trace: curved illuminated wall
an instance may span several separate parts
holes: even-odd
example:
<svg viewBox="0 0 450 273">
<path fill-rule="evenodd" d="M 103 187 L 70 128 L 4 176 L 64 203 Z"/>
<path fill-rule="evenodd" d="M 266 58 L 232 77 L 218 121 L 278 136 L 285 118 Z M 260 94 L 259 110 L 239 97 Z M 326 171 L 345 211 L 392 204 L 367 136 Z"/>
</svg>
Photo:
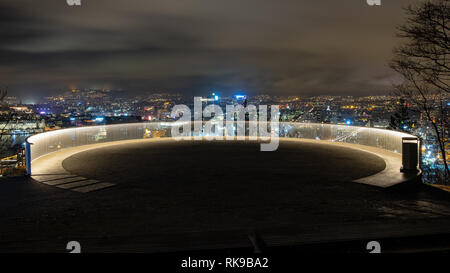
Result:
<svg viewBox="0 0 450 273">
<path fill-rule="evenodd" d="M 176 123 L 164 122 L 138 123 L 111 125 L 84 127 L 72 128 L 42 133 L 32 136 L 27 139 L 27 161 L 30 168 L 33 161 L 42 156 L 62 149 L 92 144 L 125 140 L 150 138 L 155 137 L 171 137 L 171 127 Z M 279 137 L 314 139 L 336 142 L 343 142 L 364 145 L 379 148 L 397 153 L 402 153 L 402 137 L 415 137 L 411 135 L 395 131 L 372 128 L 327 124 L 297 123 L 281 122 L 279 125 Z"/>
</svg>

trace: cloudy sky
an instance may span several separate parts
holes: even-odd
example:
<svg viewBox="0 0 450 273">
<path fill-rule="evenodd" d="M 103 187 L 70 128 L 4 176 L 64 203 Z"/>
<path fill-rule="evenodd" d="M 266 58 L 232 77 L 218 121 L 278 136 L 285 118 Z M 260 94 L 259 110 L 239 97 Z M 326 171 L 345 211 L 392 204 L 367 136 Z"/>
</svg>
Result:
<svg viewBox="0 0 450 273">
<path fill-rule="evenodd" d="M 133 94 L 156 91 L 179 92 L 188 95 L 205 94 L 211 89 L 227 94 L 243 89 L 249 94 L 264 93 L 290 95 L 361 95 L 385 93 L 396 77 L 386 65 L 393 47 L 399 42 L 395 35 L 395 27 L 403 21 L 402 8 L 415 0 L 383 0 L 380 7 L 369 7 L 364 0 L 119 0 L 82 0 L 82 7 L 69 7 L 64 0 L 0 0 L 0 86 L 8 86 L 10 93 L 20 95 L 24 100 L 64 91 L 72 87 L 122 89 Z"/>
</svg>

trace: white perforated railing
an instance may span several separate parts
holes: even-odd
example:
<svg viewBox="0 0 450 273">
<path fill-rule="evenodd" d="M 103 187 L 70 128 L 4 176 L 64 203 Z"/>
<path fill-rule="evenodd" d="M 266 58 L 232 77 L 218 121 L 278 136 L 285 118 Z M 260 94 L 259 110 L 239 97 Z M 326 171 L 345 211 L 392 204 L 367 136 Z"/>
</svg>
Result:
<svg viewBox="0 0 450 273">
<path fill-rule="evenodd" d="M 140 139 L 156 137 L 171 137 L 171 128 L 176 123 L 164 122 L 152 122 L 150 123 L 136 123 L 112 125 L 81 127 L 58 130 L 34 135 L 27 139 L 27 168 L 29 175 L 31 172 L 32 162 L 40 157 L 63 149 L 92 144 L 125 140 Z M 364 145 L 379 148 L 397 153 L 402 153 L 402 138 L 415 136 L 399 132 L 374 128 L 327 124 L 300 123 L 282 122 L 279 126 L 278 132 L 280 137 L 313 139 L 336 142 L 343 142 Z"/>
</svg>

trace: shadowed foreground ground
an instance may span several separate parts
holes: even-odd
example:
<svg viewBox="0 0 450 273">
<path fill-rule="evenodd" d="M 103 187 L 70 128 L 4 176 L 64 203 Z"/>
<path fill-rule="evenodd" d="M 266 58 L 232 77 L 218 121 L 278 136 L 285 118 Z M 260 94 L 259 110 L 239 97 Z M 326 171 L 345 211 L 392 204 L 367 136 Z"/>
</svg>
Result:
<svg viewBox="0 0 450 273">
<path fill-rule="evenodd" d="M 277 152 L 260 152 L 258 143 L 214 142 L 171 142 L 118 145 L 79 153 L 65 160 L 63 164 L 68 171 L 87 177 L 118 184 L 111 188 L 85 194 L 59 189 L 24 179 L 0 179 L 0 251 L 64 251 L 66 241 L 75 240 L 82 242 L 84 251 L 161 251 L 202 248 L 243 247 L 250 246 L 247 235 L 257 230 L 269 245 L 290 244 L 364 238 L 375 238 L 445 232 L 450 230 L 450 202 L 448 198 L 437 196 L 426 188 L 418 187 L 413 190 L 384 190 L 350 181 L 376 173 L 384 168 L 383 160 L 373 155 L 352 149 L 307 143 L 282 143 Z"/>
</svg>

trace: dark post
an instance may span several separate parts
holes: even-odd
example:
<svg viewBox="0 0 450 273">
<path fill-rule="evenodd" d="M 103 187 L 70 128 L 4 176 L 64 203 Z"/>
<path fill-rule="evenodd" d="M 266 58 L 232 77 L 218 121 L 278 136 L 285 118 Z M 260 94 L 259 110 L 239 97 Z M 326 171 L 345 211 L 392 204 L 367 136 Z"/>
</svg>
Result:
<svg viewBox="0 0 450 273">
<path fill-rule="evenodd" d="M 416 137 L 403 137 L 402 140 L 402 166 L 400 171 L 403 172 L 418 172 L 419 156 L 419 148 L 420 142 L 418 138 Z"/>
<path fill-rule="evenodd" d="M 27 175 L 30 175 L 31 177 L 31 142 L 30 144 L 27 140 L 26 143 L 25 152 L 26 164 L 25 162 L 26 166 Z"/>
</svg>

